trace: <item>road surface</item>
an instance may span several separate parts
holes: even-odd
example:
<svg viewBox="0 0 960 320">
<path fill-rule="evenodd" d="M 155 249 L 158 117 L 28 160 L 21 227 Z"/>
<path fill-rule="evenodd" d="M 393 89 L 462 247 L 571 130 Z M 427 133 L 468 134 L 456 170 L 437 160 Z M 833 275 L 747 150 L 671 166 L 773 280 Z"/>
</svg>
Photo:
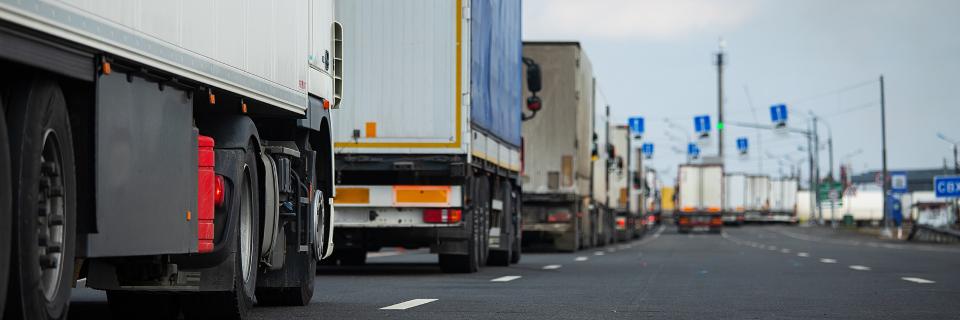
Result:
<svg viewBox="0 0 960 320">
<path fill-rule="evenodd" d="M 785 226 L 748 226 L 739 228 L 726 228 L 723 234 L 679 234 L 669 226 L 638 241 L 568 254 L 526 254 L 520 264 L 512 267 L 488 267 L 475 274 L 441 274 L 435 256 L 422 251 L 380 253 L 370 256 L 368 266 L 357 268 L 326 267 L 317 275 L 315 300 L 307 307 L 255 308 L 254 317 L 263 319 L 550 319 L 726 318 L 731 319 L 811 318 L 864 319 L 955 318 L 960 312 L 960 246 L 920 245 L 881 241 L 849 232 L 837 233 L 828 229 Z M 87 289 L 77 289 L 71 307 L 71 319 L 108 319 L 104 294 Z"/>
</svg>

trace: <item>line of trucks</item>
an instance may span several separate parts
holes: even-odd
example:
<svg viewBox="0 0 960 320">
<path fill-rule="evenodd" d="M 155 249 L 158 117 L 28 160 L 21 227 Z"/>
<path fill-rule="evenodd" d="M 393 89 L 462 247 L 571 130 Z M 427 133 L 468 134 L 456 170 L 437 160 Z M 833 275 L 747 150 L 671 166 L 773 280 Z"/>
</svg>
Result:
<svg viewBox="0 0 960 320">
<path fill-rule="evenodd" d="M 678 174 L 674 208 L 675 223 L 681 233 L 699 230 L 717 233 L 721 232 L 723 225 L 741 225 L 747 222 L 772 222 L 797 223 L 797 201 L 799 188 L 798 179 L 790 178 L 771 179 L 767 176 L 736 173 L 724 173 L 724 168 L 721 162 L 706 158 L 703 163 L 679 165 Z"/>
<path fill-rule="evenodd" d="M 114 318 L 249 318 L 252 305 L 307 305 L 323 284 L 313 281 L 317 263 L 364 264 L 367 252 L 390 246 L 431 249 L 446 272 L 473 272 L 484 266 L 517 263 L 528 240 L 545 240 L 552 249 L 572 250 L 640 236 L 656 203 L 656 175 L 648 176 L 625 127 L 609 125 L 609 109 L 599 107 L 590 62 L 577 43 L 522 43 L 520 1 L 501 0 L 391 1 L 359 0 L 266 1 L 110 2 L 75 0 L 0 0 L 0 203 L 0 312 L 4 319 L 65 319 L 72 289 L 81 278 L 89 288 L 105 291 Z"/>
</svg>

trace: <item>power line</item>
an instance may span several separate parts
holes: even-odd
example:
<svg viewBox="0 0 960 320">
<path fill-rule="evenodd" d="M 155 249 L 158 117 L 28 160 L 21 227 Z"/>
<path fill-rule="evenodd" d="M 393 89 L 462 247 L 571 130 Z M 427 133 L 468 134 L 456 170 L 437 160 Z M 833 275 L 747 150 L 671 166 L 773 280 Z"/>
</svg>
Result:
<svg viewBox="0 0 960 320">
<path fill-rule="evenodd" d="M 846 86 L 818 94 L 808 96 L 793 100 L 791 103 L 793 105 L 797 105 L 802 104 L 805 102 L 814 100 L 828 96 L 831 96 L 845 92 L 854 90 L 868 85 L 872 85 L 876 83 L 876 79 L 871 79 Z"/>
<path fill-rule="evenodd" d="M 823 116 L 823 118 L 828 118 L 837 116 L 841 115 L 855 111 L 868 108 L 877 106 L 879 102 L 875 101 L 870 102 L 859 105 L 855 107 L 848 108 L 834 113 Z"/>
</svg>

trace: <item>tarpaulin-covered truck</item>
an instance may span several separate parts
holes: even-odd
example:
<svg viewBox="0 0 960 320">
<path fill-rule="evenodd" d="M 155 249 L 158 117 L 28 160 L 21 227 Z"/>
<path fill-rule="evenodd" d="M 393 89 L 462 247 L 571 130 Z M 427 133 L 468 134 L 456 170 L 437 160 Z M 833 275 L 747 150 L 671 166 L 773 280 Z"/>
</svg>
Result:
<svg viewBox="0 0 960 320">
<path fill-rule="evenodd" d="M 341 105 L 343 31 L 334 18 L 334 0 L 300 1 L 136 1 L 0 0 L 0 114 L 5 115 L 5 134 L 0 139 L 0 199 L 13 198 L 10 206 L 0 200 L 0 271 L 10 270 L 9 282 L 1 282 L 0 306 L 11 319 L 66 319 L 75 280 L 85 278 L 87 287 L 104 291 L 115 319 L 184 315 L 188 318 L 247 318 L 252 304 L 303 305 L 312 301 L 316 261 L 331 253 L 333 179 L 332 116 Z"/>
<path fill-rule="evenodd" d="M 718 164 L 685 164 L 678 167 L 678 207 L 677 222 L 678 230 L 683 233 L 700 230 L 719 233 L 723 225 L 722 219 L 723 197 L 723 166 Z"/>
<path fill-rule="evenodd" d="M 593 245 L 593 232 L 598 227 L 593 219 L 591 193 L 594 109 L 594 82 L 591 64 L 578 42 L 525 42 L 522 55 L 533 59 L 538 63 L 543 74 L 543 90 L 539 93 L 548 109 L 539 113 L 533 119 L 523 123 L 524 163 L 522 180 L 523 200 L 523 236 L 524 246 L 565 251 L 574 251 L 580 248 Z"/>
<path fill-rule="evenodd" d="M 338 14 L 349 38 L 355 39 L 344 47 L 344 55 L 359 63 L 346 71 L 345 107 L 335 131 L 337 174 L 336 260 L 342 265 L 364 264 L 367 252 L 390 246 L 414 248 L 426 247 L 438 255 L 441 268 L 446 272 L 476 272 L 483 264 L 507 265 L 520 259 L 520 217 L 521 123 L 523 100 L 523 73 L 520 2 L 503 0 L 382 1 L 370 0 L 338 0 Z"/>
</svg>

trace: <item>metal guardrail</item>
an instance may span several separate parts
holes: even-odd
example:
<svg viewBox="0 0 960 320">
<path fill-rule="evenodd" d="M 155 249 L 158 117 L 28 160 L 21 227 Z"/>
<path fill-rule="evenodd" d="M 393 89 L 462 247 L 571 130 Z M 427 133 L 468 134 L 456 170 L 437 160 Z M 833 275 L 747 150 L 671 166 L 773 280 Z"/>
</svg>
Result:
<svg viewBox="0 0 960 320">
<path fill-rule="evenodd" d="M 930 226 L 915 224 L 911 229 L 908 239 L 910 241 L 919 241 L 943 243 L 956 243 L 960 242 L 960 230 L 949 228 L 934 227 Z"/>
</svg>

